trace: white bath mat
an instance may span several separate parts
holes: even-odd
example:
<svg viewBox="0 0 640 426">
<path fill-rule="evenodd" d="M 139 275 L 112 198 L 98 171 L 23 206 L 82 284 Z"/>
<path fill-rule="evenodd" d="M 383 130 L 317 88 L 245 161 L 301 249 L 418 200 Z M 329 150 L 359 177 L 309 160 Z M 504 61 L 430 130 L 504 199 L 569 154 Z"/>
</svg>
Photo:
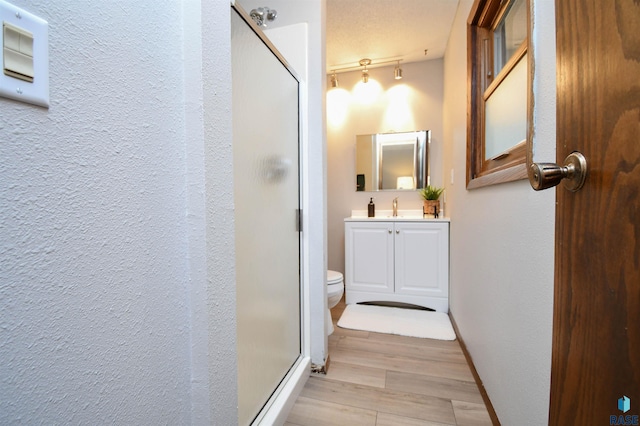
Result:
<svg viewBox="0 0 640 426">
<path fill-rule="evenodd" d="M 444 313 L 421 310 L 369 305 L 348 304 L 345 309 L 337 324 L 339 327 L 358 330 L 407 336 L 443 340 L 455 340 L 456 337 L 448 315 Z"/>
</svg>

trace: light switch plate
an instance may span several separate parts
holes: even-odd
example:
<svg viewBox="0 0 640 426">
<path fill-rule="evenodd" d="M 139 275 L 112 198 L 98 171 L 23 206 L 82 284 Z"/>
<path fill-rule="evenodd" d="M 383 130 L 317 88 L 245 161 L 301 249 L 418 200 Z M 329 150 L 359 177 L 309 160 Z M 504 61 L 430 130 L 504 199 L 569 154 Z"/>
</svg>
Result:
<svg viewBox="0 0 640 426">
<path fill-rule="evenodd" d="M 33 35 L 33 83 L 5 74 L 4 69 L 4 61 L 0 72 L 0 96 L 45 107 L 49 107 L 49 68 L 48 45 L 48 23 L 44 20 L 3 0 L 0 0 L 0 24 L 7 23 L 13 27 L 21 29 Z M 0 31 L 0 54 L 3 54 L 4 38 L 4 31 Z M 0 57 L 3 61 L 4 57 Z"/>
</svg>

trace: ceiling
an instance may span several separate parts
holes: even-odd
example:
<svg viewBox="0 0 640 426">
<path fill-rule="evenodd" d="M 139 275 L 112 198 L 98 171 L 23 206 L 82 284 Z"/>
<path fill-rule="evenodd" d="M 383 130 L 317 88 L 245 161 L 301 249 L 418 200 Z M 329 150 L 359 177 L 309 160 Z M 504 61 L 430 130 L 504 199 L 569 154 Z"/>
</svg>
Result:
<svg viewBox="0 0 640 426">
<path fill-rule="evenodd" d="M 443 57 L 458 4 L 458 0 L 327 0 L 326 33 L 326 54 L 327 72 L 340 68 L 357 67 L 359 59 L 368 58 L 373 62 L 369 68 L 375 67 L 377 62 L 401 59 L 403 63 L 434 59 Z M 425 50 L 429 51 L 425 57 Z"/>
<path fill-rule="evenodd" d="M 458 6 L 459 0 L 326 0 L 326 67 L 327 73 L 336 68 L 357 67 L 359 59 L 368 58 L 373 60 L 373 65 L 368 68 L 374 68 L 377 61 L 401 59 L 403 63 L 441 58 L 444 54 L 450 31 Z M 235 0 L 247 12 L 258 7 L 267 7 L 277 10 L 277 20 L 268 23 L 267 29 L 309 21 L 315 18 L 307 0 Z M 428 49 L 428 55 L 424 55 L 424 49 Z"/>
</svg>

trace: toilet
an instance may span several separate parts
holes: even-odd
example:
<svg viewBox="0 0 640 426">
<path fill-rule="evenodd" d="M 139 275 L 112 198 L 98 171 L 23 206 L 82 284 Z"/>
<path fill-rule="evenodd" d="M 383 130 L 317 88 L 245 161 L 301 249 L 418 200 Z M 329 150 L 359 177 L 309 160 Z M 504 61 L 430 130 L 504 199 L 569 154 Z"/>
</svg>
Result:
<svg viewBox="0 0 640 426">
<path fill-rule="evenodd" d="M 344 292 L 343 274 L 336 271 L 328 270 L 326 282 L 327 284 L 327 290 L 328 302 L 326 327 L 327 335 L 333 334 L 334 329 L 331 317 L 330 309 L 336 306 L 343 296 Z"/>
</svg>

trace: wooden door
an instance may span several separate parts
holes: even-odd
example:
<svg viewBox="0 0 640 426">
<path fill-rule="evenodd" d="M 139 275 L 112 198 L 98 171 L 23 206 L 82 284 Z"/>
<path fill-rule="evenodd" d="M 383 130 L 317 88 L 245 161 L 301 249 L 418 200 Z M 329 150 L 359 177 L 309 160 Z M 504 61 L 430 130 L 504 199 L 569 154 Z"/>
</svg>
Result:
<svg viewBox="0 0 640 426">
<path fill-rule="evenodd" d="M 636 0 L 556 0 L 557 52 L 557 162 L 561 164 L 570 152 L 579 151 L 586 155 L 589 171 L 584 188 L 574 193 L 557 186 L 555 291 L 550 414 L 549 423 L 553 425 L 589 425 L 634 424 L 640 411 L 640 2 Z M 631 402 L 628 412 L 618 409 L 618 400 L 624 396 Z M 620 415 L 631 423 L 620 423 Z"/>
</svg>

